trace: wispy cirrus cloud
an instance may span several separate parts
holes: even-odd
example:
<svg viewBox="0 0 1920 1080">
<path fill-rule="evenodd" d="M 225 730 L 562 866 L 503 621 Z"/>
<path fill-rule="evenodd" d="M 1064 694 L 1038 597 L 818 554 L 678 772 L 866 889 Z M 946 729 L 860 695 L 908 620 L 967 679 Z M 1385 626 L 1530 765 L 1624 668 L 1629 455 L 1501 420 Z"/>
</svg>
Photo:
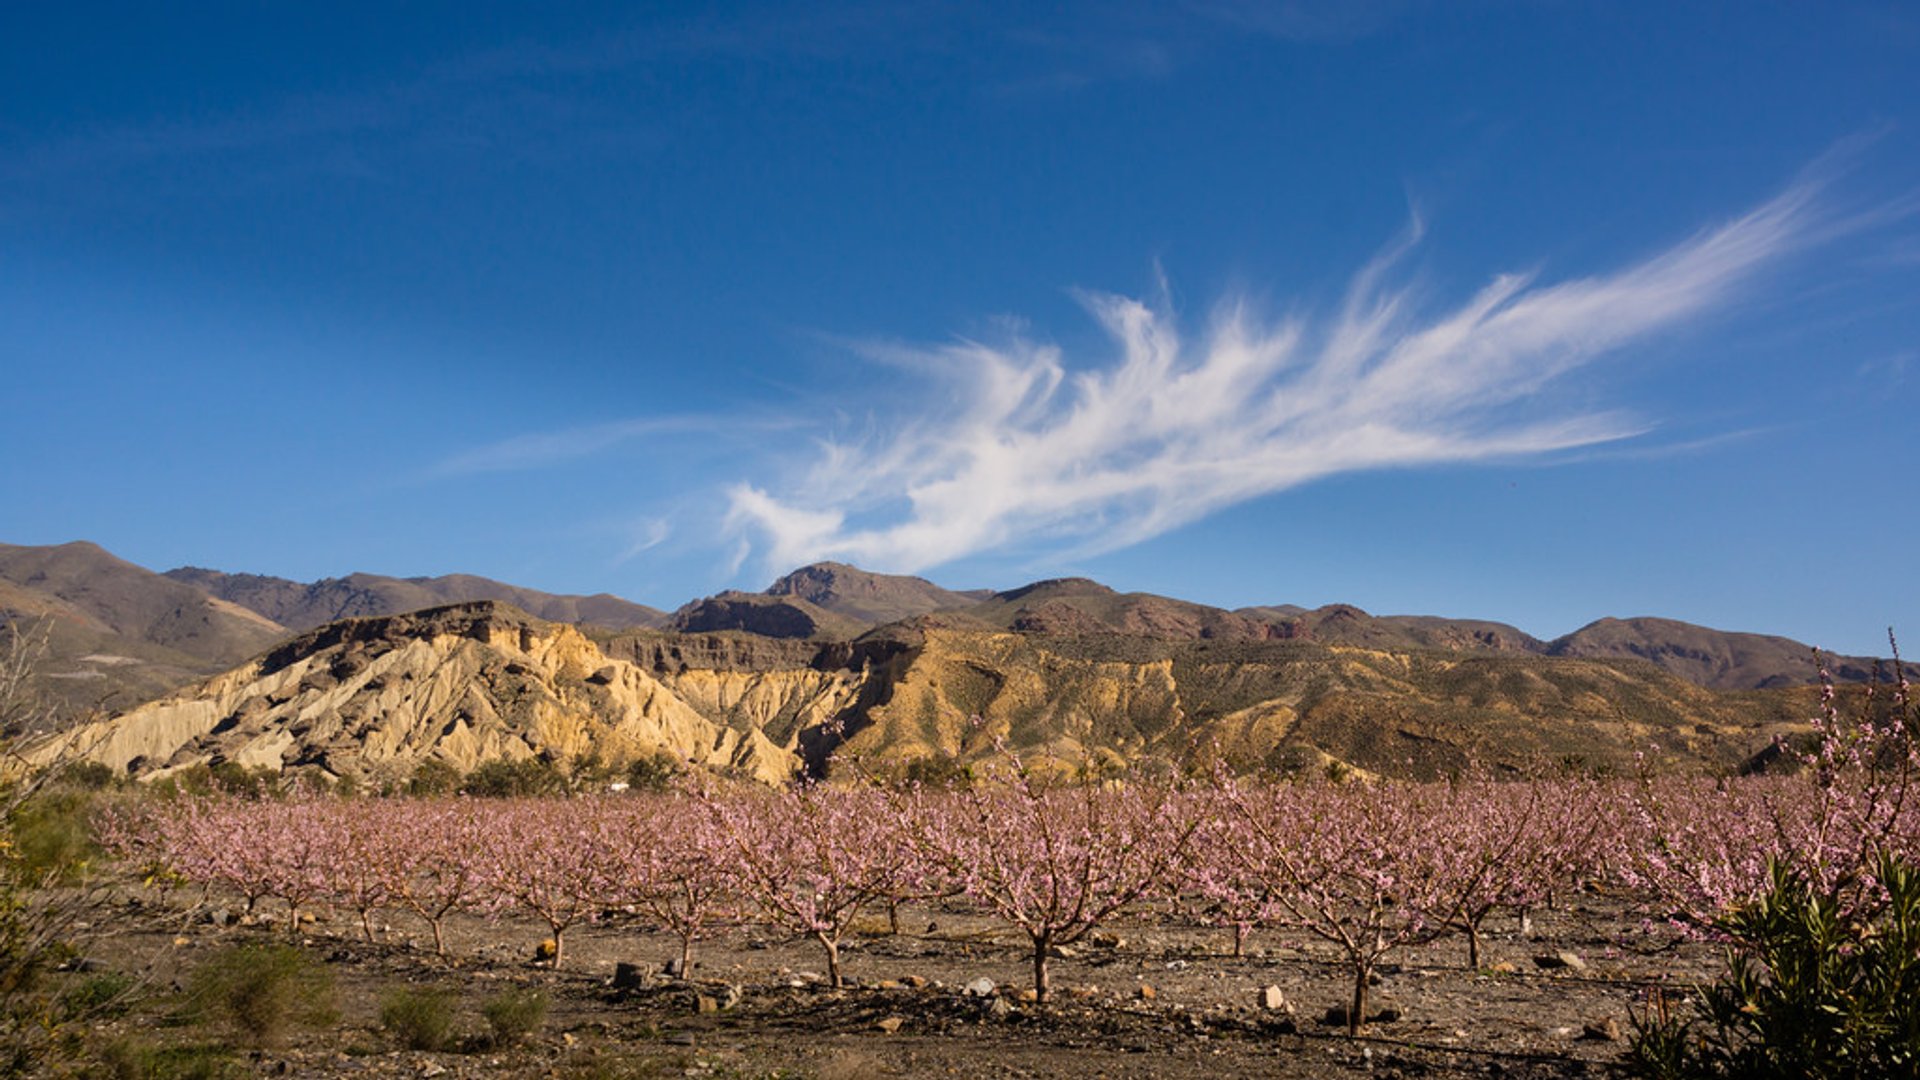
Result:
<svg viewBox="0 0 1920 1080">
<path fill-rule="evenodd" d="M 912 572 L 991 550 L 1043 544 L 1092 553 L 1136 544 L 1232 505 L 1335 475 L 1388 468 L 1523 458 L 1627 438 L 1647 425 L 1613 410 L 1557 412 L 1532 397 L 1546 386 L 1616 349 L 1703 316 L 1756 270 L 1817 234 L 1816 183 L 1806 179 L 1739 217 L 1611 274 L 1545 284 L 1526 274 L 1500 275 L 1451 310 L 1425 311 L 1412 288 L 1387 284 L 1394 262 L 1419 239 L 1419 228 L 1356 275 L 1336 311 L 1265 322 L 1244 303 L 1222 306 L 1199 340 L 1188 340 L 1166 305 L 1099 293 L 1081 297 L 1115 347 L 1105 364 L 1070 366 L 1059 348 L 1015 334 L 999 345 L 968 341 L 927 348 L 891 346 L 874 350 L 877 359 L 908 366 L 939 386 L 919 399 L 945 406 L 902 415 L 877 434 L 850 441 L 825 440 L 800 476 L 770 485 L 744 482 L 730 489 L 727 526 L 771 569 L 833 557 L 884 570 Z"/>
<path fill-rule="evenodd" d="M 714 429 L 725 423 L 740 423 L 715 417 L 691 416 L 670 416 L 633 419 L 545 432 L 524 434 L 464 450 L 436 462 L 426 470 L 429 476 L 448 476 L 536 469 L 603 453 L 628 442 L 658 436 L 701 432 Z"/>
</svg>

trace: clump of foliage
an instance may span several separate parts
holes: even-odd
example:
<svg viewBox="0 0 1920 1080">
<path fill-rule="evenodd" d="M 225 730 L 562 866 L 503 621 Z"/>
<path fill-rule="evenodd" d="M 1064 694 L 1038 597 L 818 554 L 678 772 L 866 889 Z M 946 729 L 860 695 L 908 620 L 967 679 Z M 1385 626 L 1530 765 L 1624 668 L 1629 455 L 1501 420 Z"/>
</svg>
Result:
<svg viewBox="0 0 1920 1080">
<path fill-rule="evenodd" d="M 79 1002 L 60 1000 L 59 986 L 46 975 L 80 948 L 97 894 L 84 887 L 84 874 L 94 849 L 84 824 L 91 797 L 59 779 L 61 770 L 47 769 L 35 774 L 11 775 L 0 781 L 0 1076 L 41 1075 L 53 1063 L 72 1056 L 89 1015 Z M 0 620 L 0 755 L 11 754 L 13 742 L 21 733 L 45 729 L 54 709 L 40 690 L 38 667 L 48 648 L 49 625 Z"/>
<path fill-rule="evenodd" d="M 625 778 L 630 790 L 646 792 L 663 792 L 672 789 L 682 770 L 679 762 L 671 755 L 662 751 L 649 756 L 637 758 L 628 765 Z"/>
<path fill-rule="evenodd" d="M 107 1044 L 98 1051 L 93 1074 L 107 1080 L 221 1080 L 245 1076 L 247 1072 L 225 1047 L 217 1045 L 155 1046 L 129 1039 L 122 1039 Z"/>
<path fill-rule="evenodd" d="M 528 988 L 510 988 L 488 1000 L 481 1008 L 488 1025 L 490 1046 L 504 1048 L 516 1045 L 540 1029 L 546 1018 L 549 1000 L 544 992 Z"/>
<path fill-rule="evenodd" d="M 326 1026 L 336 1020 L 331 980 L 325 970 L 315 965 L 301 948 L 289 945 L 241 944 L 212 955 L 193 972 L 188 987 L 190 1008 L 202 1017 L 224 1023 L 255 1046 L 279 1042 L 293 1025 Z"/>
<path fill-rule="evenodd" d="M 1638 1075 L 1673 1080 L 1882 1077 L 1920 1075 L 1920 870 L 1912 860 L 1920 810 L 1920 741 L 1914 737 L 1920 714 L 1916 708 L 1892 632 L 1893 685 L 1869 685 L 1857 723 L 1843 723 L 1831 677 L 1821 668 L 1822 706 L 1808 750 L 1780 749 L 1799 763 L 1815 797 L 1813 840 L 1770 862 L 1767 888 L 1711 925 L 1729 940 L 1727 976 L 1702 989 L 1691 1017 L 1656 1015 L 1640 1022 L 1626 1065 Z"/>
<path fill-rule="evenodd" d="M 1879 862 L 1875 875 L 1886 895 L 1883 903 L 1850 912 L 1838 896 L 1812 887 L 1804 877 L 1776 865 L 1770 892 L 1724 921 L 1731 937 L 1728 976 L 1702 990 L 1696 1018 L 1655 1018 L 1642 1024 L 1630 1053 L 1630 1067 L 1640 1075 L 1671 1080 L 1702 1078 L 1825 1078 L 1913 1075 L 1920 1066 L 1920 872 L 1891 854 Z"/>
<path fill-rule="evenodd" d="M 60 1015 L 75 1019 L 123 1015 L 131 1006 L 140 987 L 138 980 L 122 972 L 105 971 L 88 976 L 70 984 L 61 991 L 58 1000 Z"/>
<path fill-rule="evenodd" d="M 454 1018 L 452 993 L 432 988 L 402 988 L 388 994 L 383 1000 L 379 1014 L 381 1026 L 393 1035 L 404 1049 L 422 1051 L 436 1051 L 446 1048 L 452 1040 Z"/>
<path fill-rule="evenodd" d="M 95 807 L 94 797 L 86 791 L 50 787 L 21 803 L 11 816 L 10 826 L 15 872 L 25 881 L 43 884 L 74 884 L 83 878 L 87 869 L 100 852 L 89 827 L 89 818 Z"/>
<path fill-rule="evenodd" d="M 495 760 L 483 764 L 467 775 L 460 790 L 470 796 L 503 798 L 560 795 L 569 792 L 567 777 L 552 762 L 539 758 L 528 758 L 520 761 Z"/>
<path fill-rule="evenodd" d="M 202 764 L 192 766 L 154 782 L 151 791 L 160 798 L 171 799 L 183 796 L 202 797 L 218 795 L 255 800 L 278 794 L 283 777 L 280 773 L 266 766 L 247 767 L 231 761 L 222 761 L 210 765 Z"/>
<path fill-rule="evenodd" d="M 420 763 L 406 785 L 407 793 L 414 796 L 431 797 L 450 795 L 460 790 L 463 778 L 459 771 L 444 761 L 429 759 Z"/>
</svg>

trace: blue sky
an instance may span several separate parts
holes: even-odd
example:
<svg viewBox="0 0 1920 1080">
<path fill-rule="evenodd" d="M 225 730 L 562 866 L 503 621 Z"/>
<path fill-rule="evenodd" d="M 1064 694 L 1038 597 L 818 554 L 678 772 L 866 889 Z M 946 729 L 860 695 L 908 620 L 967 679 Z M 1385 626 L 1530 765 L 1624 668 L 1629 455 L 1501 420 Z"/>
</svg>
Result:
<svg viewBox="0 0 1920 1080">
<path fill-rule="evenodd" d="M 1655 614 L 1867 652 L 1920 611 L 1913 418 L 1920 396 L 1920 17 L 1910 4 L 1358 3 L 1327 4 L 612 6 L 364 5 L 11 5 L 0 13 L 0 363 L 6 374 L 0 541 L 36 544 L 86 538 L 156 570 L 188 563 L 292 577 L 470 572 L 560 592 L 608 591 L 664 607 L 826 557 L 971 588 L 1070 574 L 1226 606 L 1289 602 L 1498 619 L 1550 638 L 1604 615 Z"/>
</svg>

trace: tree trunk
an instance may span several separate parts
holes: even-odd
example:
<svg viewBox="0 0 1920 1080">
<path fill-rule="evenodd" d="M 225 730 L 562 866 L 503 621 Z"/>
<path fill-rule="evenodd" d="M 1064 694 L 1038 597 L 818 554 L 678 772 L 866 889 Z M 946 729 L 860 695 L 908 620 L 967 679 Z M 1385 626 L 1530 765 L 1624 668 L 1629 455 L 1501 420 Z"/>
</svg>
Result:
<svg viewBox="0 0 1920 1080">
<path fill-rule="evenodd" d="M 1049 990 L 1049 980 L 1048 955 L 1050 943 L 1050 934 L 1034 938 L 1034 982 L 1036 1003 L 1044 1004 L 1048 1000 Z"/>
<path fill-rule="evenodd" d="M 691 955 L 693 947 L 694 936 L 692 932 L 682 932 L 681 939 L 680 972 L 683 980 L 689 980 L 691 968 Z"/>
<path fill-rule="evenodd" d="M 372 944 L 375 940 L 371 919 L 371 908 L 361 909 L 361 923 L 365 940 Z"/>
<path fill-rule="evenodd" d="M 826 955 L 830 987 L 837 989 L 842 986 L 842 980 L 838 954 L 837 943 L 823 931 L 814 931 L 813 936 L 821 945 Z M 683 970 L 683 977 L 687 974 Z"/>
<path fill-rule="evenodd" d="M 1356 977 L 1352 999 L 1348 1014 L 1348 1034 L 1350 1038 L 1357 1037 L 1364 1020 L 1368 993 L 1368 984 L 1371 972 L 1369 964 L 1355 964 Z"/>
<path fill-rule="evenodd" d="M 552 969 L 558 971 L 562 966 L 564 942 L 564 927 L 553 926 L 553 939 L 554 948 L 552 960 Z"/>
<path fill-rule="evenodd" d="M 1469 918 L 1466 925 L 1469 953 L 1469 969 L 1477 972 L 1481 968 L 1480 951 L 1480 934 L 1479 930 L 1480 922 L 1479 918 Z"/>
<path fill-rule="evenodd" d="M 887 903 L 887 911 L 891 935 L 897 937 L 901 934 L 898 911 L 899 903 L 898 898 L 889 897 Z"/>
<path fill-rule="evenodd" d="M 1236 923 L 1233 927 L 1233 947 L 1232 956 L 1237 959 L 1242 958 L 1244 954 L 1244 944 L 1250 929 L 1246 923 Z"/>
<path fill-rule="evenodd" d="M 431 929 L 433 937 L 435 954 L 439 956 L 445 956 L 445 946 L 443 930 L 444 914 L 443 916 L 429 919 Z"/>
</svg>

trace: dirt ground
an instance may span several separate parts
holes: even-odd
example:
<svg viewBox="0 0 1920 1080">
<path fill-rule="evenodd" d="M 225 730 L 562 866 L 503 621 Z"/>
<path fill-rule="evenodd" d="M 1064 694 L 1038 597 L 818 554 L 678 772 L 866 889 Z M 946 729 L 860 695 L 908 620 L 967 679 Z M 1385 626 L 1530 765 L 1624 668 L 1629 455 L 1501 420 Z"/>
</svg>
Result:
<svg viewBox="0 0 1920 1080">
<path fill-rule="evenodd" d="M 270 1048 L 245 1048 L 219 1026 L 181 1020 L 180 993 L 197 965 L 229 944 L 289 940 L 284 927 L 241 923 L 217 900 L 131 889 L 111 899 L 89 965 L 139 976 L 146 990 L 124 1014 L 92 1025 L 90 1045 L 198 1046 L 242 1075 L 337 1077 L 815 1077 L 1045 1078 L 1599 1076 L 1617 1059 L 1652 987 L 1682 988 L 1718 970 L 1713 948 L 1646 929 L 1618 898 L 1588 895 L 1534 917 L 1530 937 L 1507 919 L 1487 930 L 1480 971 L 1467 969 L 1465 939 L 1456 936 L 1388 956 L 1368 1008 L 1388 1013 L 1353 1040 L 1324 1014 L 1347 1000 L 1351 983 L 1330 949 L 1296 935 L 1256 931 L 1241 958 L 1230 957 L 1231 935 L 1145 913 L 1115 922 L 1100 944 L 1077 944 L 1052 963 L 1055 1001 L 1040 1007 L 1023 998 L 1032 976 L 1025 937 L 986 919 L 942 906 L 903 908 L 899 936 L 878 916 L 859 925 L 843 946 L 844 989 L 827 988 L 820 947 L 744 926 L 697 945 L 691 979 L 670 978 L 662 970 L 678 942 L 638 925 L 603 922 L 569 930 L 563 971 L 534 959 L 545 924 L 458 918 L 449 925 L 448 956 L 435 956 L 423 926 L 401 914 L 371 943 L 350 913 L 319 912 L 296 939 L 332 979 L 339 1018 L 323 1028 L 297 1028 Z M 403 987 L 434 987 L 454 994 L 460 1050 L 402 1051 L 378 1019 L 382 1000 Z M 484 1049 L 481 1005 L 510 986 L 543 989 L 552 1004 L 541 1031 L 512 1050 Z M 615 967 L 638 964 L 644 977 L 616 988 Z M 1287 1007 L 1262 1008 L 1261 991 L 1278 986 Z M 970 994 L 966 985 L 984 977 L 996 985 L 991 995 Z M 1571 966 L 1542 966 L 1560 952 L 1574 954 Z"/>
</svg>

